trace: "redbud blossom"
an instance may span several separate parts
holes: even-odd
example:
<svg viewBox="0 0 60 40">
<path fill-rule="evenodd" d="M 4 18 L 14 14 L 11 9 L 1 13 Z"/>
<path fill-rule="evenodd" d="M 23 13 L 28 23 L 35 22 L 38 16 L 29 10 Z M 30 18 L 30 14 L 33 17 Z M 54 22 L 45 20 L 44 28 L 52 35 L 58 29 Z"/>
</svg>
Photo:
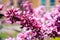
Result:
<svg viewBox="0 0 60 40">
<path fill-rule="evenodd" d="M 7 10 L 5 13 L 6 14 L 4 14 L 8 21 L 10 21 L 10 23 L 13 23 L 20 20 L 20 14 L 23 12 L 18 8 L 15 9 L 13 6 L 12 8 Z"/>
<path fill-rule="evenodd" d="M 0 11 L 3 10 L 3 6 L 4 7 L 1 3 L 0 5 Z"/>
<path fill-rule="evenodd" d="M 22 28 L 26 27 L 27 29 L 26 28 L 27 32 L 18 34 L 17 37 L 17 39 L 15 40 L 33 40 L 31 39 L 36 40 L 37 37 L 39 40 L 41 40 L 39 39 L 44 40 L 45 34 L 47 36 L 54 37 L 55 39 L 55 37 L 60 35 L 60 6 L 57 6 L 53 8 L 50 12 L 45 12 L 45 7 L 43 6 L 41 6 L 35 9 L 33 8 L 32 7 L 31 3 L 29 1 L 25 1 L 27 2 L 23 2 L 22 5 L 21 3 L 23 10 L 19 9 L 15 8 L 17 9 L 14 8 L 7 10 L 5 14 L 5 17 L 8 18 L 9 22 L 14 23 L 18 22 L 19 20 L 21 27 L 22 25 L 21 29 Z M 29 31 L 28 32 L 28 30 L 29 30 Z"/>
</svg>

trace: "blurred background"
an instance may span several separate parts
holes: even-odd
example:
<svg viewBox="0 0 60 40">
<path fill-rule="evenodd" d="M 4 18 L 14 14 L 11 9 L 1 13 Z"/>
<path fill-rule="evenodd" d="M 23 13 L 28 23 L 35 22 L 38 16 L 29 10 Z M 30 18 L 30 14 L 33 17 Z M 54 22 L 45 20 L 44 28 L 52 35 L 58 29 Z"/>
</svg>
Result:
<svg viewBox="0 0 60 40">
<path fill-rule="evenodd" d="M 32 6 L 36 6 L 35 7 L 39 5 L 45 5 L 46 7 L 50 7 L 55 5 L 60 4 L 60 0 L 30 0 L 34 5 Z M 10 7 L 12 5 L 16 6 L 14 7 L 20 6 L 20 5 L 22 1 L 27 1 L 25 0 L 0 0 L 0 4 L 4 4 L 5 5 L 10 3 Z"/>
<path fill-rule="evenodd" d="M 4 15 L 0 15 L 1 16 L 0 20 L 0 40 L 4 40 L 6 38 L 11 36 L 12 37 L 16 37 L 16 35 L 20 32 L 21 32 L 25 31 L 25 27 L 24 29 L 20 29 L 20 25 L 16 24 L 13 24 L 1 23 L 1 21 L 5 19 L 3 16 Z M 35 8 L 39 7 L 41 5 L 47 6 L 46 7 L 49 11 L 50 9 L 51 8 L 55 6 L 55 5 L 59 5 L 60 4 L 60 0 L 31 0 L 29 1 L 33 4 L 32 7 Z M 7 9 L 12 7 L 10 6 L 14 6 L 16 9 L 16 7 L 20 7 L 20 6 L 22 2 L 23 1 L 27 1 L 25 0 L 0 0 L 0 4 L 3 4 L 5 6 L 4 10 L 0 12 L 1 13 L 3 14 L 6 10 Z M 60 40 L 60 38 L 53 39 L 52 37 L 52 40 Z M 45 40 L 50 40 L 48 38 Z"/>
</svg>

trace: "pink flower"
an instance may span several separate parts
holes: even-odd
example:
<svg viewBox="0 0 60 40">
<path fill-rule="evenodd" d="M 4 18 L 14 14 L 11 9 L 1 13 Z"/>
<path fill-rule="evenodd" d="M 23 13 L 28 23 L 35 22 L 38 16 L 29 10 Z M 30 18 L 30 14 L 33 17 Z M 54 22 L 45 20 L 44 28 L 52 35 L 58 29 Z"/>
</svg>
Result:
<svg viewBox="0 0 60 40">
<path fill-rule="evenodd" d="M 32 38 L 34 35 L 32 31 L 30 30 L 28 31 L 27 31 L 24 33 L 20 33 L 18 34 L 16 39 L 19 40 L 32 40 Z"/>
<path fill-rule="evenodd" d="M 0 11 L 3 10 L 3 6 L 4 7 L 1 3 L 0 5 Z"/>
<path fill-rule="evenodd" d="M 27 15 L 28 14 L 32 14 L 33 12 L 32 3 L 28 2 L 30 1 L 25 1 L 27 2 L 24 2 L 21 4 L 23 8 Z"/>
<path fill-rule="evenodd" d="M 20 20 L 20 14 L 23 12 L 18 8 L 15 9 L 13 6 L 12 8 L 7 10 L 4 15 L 5 15 L 5 17 L 9 20 L 7 21 L 11 21 L 11 23 L 13 23 Z"/>
<path fill-rule="evenodd" d="M 22 27 L 20 28 L 22 28 L 26 27 L 27 29 L 28 30 L 24 33 L 22 33 L 18 34 L 16 40 L 33 40 L 31 39 L 36 40 L 35 38 L 37 38 L 43 40 L 45 36 L 46 35 L 51 37 L 55 37 L 59 35 L 60 33 L 60 6 L 55 7 L 49 12 L 45 12 L 45 7 L 43 6 L 37 7 L 39 8 L 34 9 L 31 7 L 31 3 L 29 1 L 25 1 L 27 2 L 24 2 L 20 5 L 22 5 L 23 10 L 22 10 L 18 8 L 19 9 L 15 8 L 17 9 L 13 8 L 12 8 L 6 11 L 5 16 L 9 21 L 9 22 L 13 23 L 17 23 L 20 22 L 20 24 Z"/>
<path fill-rule="evenodd" d="M 8 37 L 10 38 L 4 39 L 7 40 L 15 40 L 15 38 L 14 38 Z"/>
</svg>

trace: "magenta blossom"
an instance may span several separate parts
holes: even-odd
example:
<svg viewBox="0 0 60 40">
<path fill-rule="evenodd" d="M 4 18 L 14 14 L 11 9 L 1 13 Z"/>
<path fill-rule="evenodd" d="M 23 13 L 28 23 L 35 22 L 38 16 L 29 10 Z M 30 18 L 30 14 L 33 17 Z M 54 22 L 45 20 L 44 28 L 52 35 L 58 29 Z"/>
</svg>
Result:
<svg viewBox="0 0 60 40">
<path fill-rule="evenodd" d="M 19 33 L 17 36 L 17 40 L 32 40 L 33 38 L 36 34 L 34 33 L 30 30 L 28 31 L 27 31 L 24 33 Z M 36 40 L 35 38 L 34 40 Z"/>
<path fill-rule="evenodd" d="M 18 8 L 19 9 L 15 8 L 17 9 L 13 8 L 11 9 L 6 11 L 5 15 L 6 19 L 7 17 L 8 19 L 11 23 L 15 23 L 19 21 L 21 26 L 23 26 L 20 28 L 22 28 L 26 27 L 27 31 L 27 32 L 18 34 L 16 40 L 33 40 L 31 39 L 36 40 L 37 37 L 39 40 L 44 40 L 44 37 L 49 36 L 50 37 L 54 37 L 55 39 L 56 36 L 60 36 L 60 6 L 55 7 L 49 12 L 45 12 L 45 7 L 43 6 L 41 6 L 37 8 L 36 9 L 32 8 L 31 3 L 28 1 L 25 2 L 23 2 L 22 5 L 23 10 L 22 10 Z M 29 30 L 30 31 L 28 31 L 28 30 Z"/>
<path fill-rule="evenodd" d="M 23 12 L 18 8 L 15 9 L 13 6 L 10 10 L 9 8 L 5 13 L 5 17 L 6 17 L 9 22 L 10 20 L 10 23 L 13 23 L 20 20 L 20 14 Z"/>
<path fill-rule="evenodd" d="M 25 11 L 26 14 L 33 14 L 32 2 L 31 4 L 29 1 L 26 1 L 21 4 L 21 5 L 24 11 L 23 10 L 23 15 Z"/>
</svg>

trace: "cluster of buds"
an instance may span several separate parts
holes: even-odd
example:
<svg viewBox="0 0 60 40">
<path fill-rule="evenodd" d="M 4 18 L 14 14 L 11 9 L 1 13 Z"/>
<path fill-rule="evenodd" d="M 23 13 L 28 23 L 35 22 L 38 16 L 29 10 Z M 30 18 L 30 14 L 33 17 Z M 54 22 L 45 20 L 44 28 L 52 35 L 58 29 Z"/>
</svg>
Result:
<svg viewBox="0 0 60 40">
<path fill-rule="evenodd" d="M 54 38 L 57 36 L 60 36 L 60 6 L 57 6 L 53 8 L 54 9 L 49 12 L 45 12 L 45 7 L 43 6 L 41 6 L 35 9 L 33 9 L 30 2 L 29 1 L 25 1 L 27 2 L 24 2 L 21 4 L 23 9 L 22 11 L 20 8 L 16 8 L 16 9 L 12 7 L 12 8 L 6 11 L 5 16 L 8 20 L 10 23 L 16 23 L 18 21 L 21 23 L 19 24 L 23 26 L 21 28 L 27 27 L 26 28 L 28 29 L 26 30 L 30 30 L 32 31 L 26 31 L 28 32 L 18 34 L 17 38 L 15 39 L 17 40 L 37 40 L 34 38 L 38 38 L 39 40 L 43 40 L 45 36 L 55 37 Z M 37 35 L 34 35 L 35 34 Z M 32 39 L 32 38 L 33 38 L 34 39 Z"/>
<path fill-rule="evenodd" d="M 49 24 L 49 26 L 45 25 L 50 28 L 51 26 L 52 32 L 50 34 L 52 34 L 52 36 L 55 36 L 56 37 L 56 36 L 60 36 L 60 5 L 55 6 L 48 14 L 49 14 L 48 19 L 49 19 L 49 23 L 46 23 Z M 49 23 L 50 23 L 50 24 Z"/>
<path fill-rule="evenodd" d="M 23 12 L 18 8 L 15 9 L 13 6 L 12 8 L 7 10 L 4 15 L 5 15 L 6 19 L 7 17 L 7 22 L 12 23 L 16 23 L 16 21 L 20 21 L 20 14 Z"/>
<path fill-rule="evenodd" d="M 31 3 L 28 1 L 24 2 L 23 1 L 21 5 L 24 11 L 24 15 L 25 13 L 28 14 L 32 14 L 33 12 L 32 3 Z"/>
<path fill-rule="evenodd" d="M 16 39 L 19 40 L 36 40 L 34 37 L 36 34 L 31 31 L 33 30 L 29 30 L 23 33 L 20 33 L 18 34 Z"/>
</svg>

